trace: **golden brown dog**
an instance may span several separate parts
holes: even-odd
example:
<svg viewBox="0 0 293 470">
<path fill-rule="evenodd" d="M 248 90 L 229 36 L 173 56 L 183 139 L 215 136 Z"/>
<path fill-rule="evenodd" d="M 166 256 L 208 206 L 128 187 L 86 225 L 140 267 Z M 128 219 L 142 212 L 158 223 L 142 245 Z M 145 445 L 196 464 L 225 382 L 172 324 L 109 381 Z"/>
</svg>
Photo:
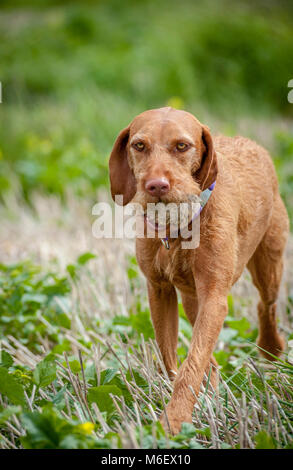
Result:
<svg viewBox="0 0 293 470">
<path fill-rule="evenodd" d="M 165 427 L 169 425 L 172 433 L 179 433 L 182 422 L 190 422 L 195 401 L 205 374 L 211 367 L 212 381 L 216 382 L 216 362 L 212 354 L 227 312 L 227 294 L 247 265 L 260 295 L 260 301 L 258 306 L 259 332 L 258 343 L 265 357 L 272 359 L 269 352 L 278 357 L 284 348 L 284 343 L 277 330 L 276 321 L 276 304 L 283 268 L 283 255 L 289 228 L 287 212 L 279 194 L 277 178 L 272 161 L 266 150 L 247 138 L 218 136 L 213 139 L 208 128 L 202 124 L 190 113 L 173 109 L 168 107 L 144 112 L 135 118 L 129 126 L 120 132 L 112 151 L 109 164 L 112 196 L 120 194 L 124 196 L 124 204 L 133 201 L 139 202 L 145 209 L 148 202 L 179 203 L 186 201 L 190 194 L 198 195 L 216 180 L 215 188 L 200 217 L 200 246 L 193 250 L 182 249 L 180 236 L 170 240 L 170 250 L 166 249 L 158 238 L 138 238 L 136 244 L 138 264 L 147 278 L 150 308 L 157 341 L 167 370 L 171 377 L 175 373 L 174 391 L 167 408 L 168 419 L 162 418 Z M 176 356 L 178 325 L 178 311 L 176 288 L 180 292 L 185 313 L 193 327 L 193 334 L 188 355 L 177 374 L 177 360 Z"/>
</svg>

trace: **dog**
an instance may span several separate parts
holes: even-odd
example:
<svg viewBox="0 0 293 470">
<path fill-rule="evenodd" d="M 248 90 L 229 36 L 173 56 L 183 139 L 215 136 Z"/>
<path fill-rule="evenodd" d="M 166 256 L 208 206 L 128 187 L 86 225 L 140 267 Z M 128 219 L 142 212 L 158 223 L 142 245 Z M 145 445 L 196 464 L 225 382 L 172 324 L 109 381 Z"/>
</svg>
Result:
<svg viewBox="0 0 293 470">
<path fill-rule="evenodd" d="M 194 405 L 204 378 L 208 374 L 212 385 L 216 387 L 218 374 L 216 361 L 213 356 L 213 351 L 228 311 L 227 296 L 231 287 L 240 277 L 246 266 L 261 297 L 258 306 L 259 329 L 258 344 L 263 355 L 270 360 L 280 356 L 284 348 L 284 341 L 277 330 L 276 305 L 283 269 L 283 255 L 289 231 L 289 221 L 286 209 L 280 196 L 277 178 L 272 159 L 266 150 L 253 141 L 243 137 L 212 136 L 208 127 L 202 124 L 190 113 L 168 107 L 146 111 L 136 117 L 117 137 L 110 156 L 109 168 L 112 197 L 123 194 L 123 205 L 134 201 L 140 203 L 146 211 L 148 203 L 179 204 L 188 200 L 189 195 L 199 196 L 210 187 L 214 188 L 208 201 L 200 214 L 200 243 L 196 249 L 182 249 L 180 236 L 168 239 L 168 246 L 158 238 L 136 238 L 136 254 L 139 266 L 146 277 L 151 316 L 158 345 L 168 374 L 175 382 L 172 396 L 161 419 L 164 428 L 173 434 L 179 433 L 183 422 L 191 422 Z M 178 301 L 176 291 L 180 292 L 184 311 L 193 328 L 191 343 L 187 357 L 177 372 Z"/>
</svg>

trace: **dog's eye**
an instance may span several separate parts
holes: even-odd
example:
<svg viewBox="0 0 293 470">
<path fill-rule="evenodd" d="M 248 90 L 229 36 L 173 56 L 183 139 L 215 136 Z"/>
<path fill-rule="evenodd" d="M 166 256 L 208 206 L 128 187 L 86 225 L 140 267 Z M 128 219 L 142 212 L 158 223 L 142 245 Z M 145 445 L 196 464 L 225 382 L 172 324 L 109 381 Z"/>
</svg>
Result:
<svg viewBox="0 0 293 470">
<path fill-rule="evenodd" d="M 176 146 L 177 150 L 182 151 L 188 150 L 186 149 L 189 147 L 188 144 L 187 144 L 183 142 L 178 142 Z"/>
<path fill-rule="evenodd" d="M 142 142 L 138 142 L 133 145 L 135 149 L 139 151 L 143 151 L 145 148 L 145 144 Z"/>
</svg>

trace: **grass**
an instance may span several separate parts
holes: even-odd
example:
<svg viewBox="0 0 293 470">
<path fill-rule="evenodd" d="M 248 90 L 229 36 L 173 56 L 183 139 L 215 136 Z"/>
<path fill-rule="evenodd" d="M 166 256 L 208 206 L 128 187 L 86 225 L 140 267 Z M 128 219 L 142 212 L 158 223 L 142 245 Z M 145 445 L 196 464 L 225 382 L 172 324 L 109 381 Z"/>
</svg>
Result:
<svg viewBox="0 0 293 470">
<path fill-rule="evenodd" d="M 1 406 L 0 410 L 1 448 L 281 448 L 293 448 L 292 414 L 293 366 L 283 358 L 275 363 L 260 359 L 255 340 L 257 335 L 256 314 L 256 295 L 246 274 L 229 297 L 229 313 L 217 345 L 215 355 L 221 367 L 220 394 L 212 396 L 203 388 L 195 409 L 192 425 L 184 424 L 181 433 L 175 437 L 166 436 L 158 419 L 170 397 L 172 388 L 155 342 L 147 304 L 145 282 L 138 270 L 133 253 L 132 241 L 114 240 L 94 240 L 91 235 L 90 208 L 72 196 L 68 207 L 64 208 L 57 199 L 37 196 L 34 201 L 34 212 L 26 206 L 20 208 L 13 200 L 1 213 L 5 224 L 0 233 L 0 245 L 6 248 L 6 258 L 0 268 L 1 325 L 2 345 L 0 377 Z M 288 339 L 292 338 L 292 317 L 287 289 L 292 285 L 292 272 L 288 271 L 281 296 L 280 329 Z M 191 335 L 191 329 L 180 304 L 180 329 L 177 358 L 181 363 L 186 356 Z M 35 244 L 28 243 L 31 233 L 35 233 Z M 22 226 L 25 232 L 16 244 Z M 291 241 L 287 257 L 292 258 Z M 163 375 L 158 374 L 159 366 L 163 371 Z"/>
</svg>

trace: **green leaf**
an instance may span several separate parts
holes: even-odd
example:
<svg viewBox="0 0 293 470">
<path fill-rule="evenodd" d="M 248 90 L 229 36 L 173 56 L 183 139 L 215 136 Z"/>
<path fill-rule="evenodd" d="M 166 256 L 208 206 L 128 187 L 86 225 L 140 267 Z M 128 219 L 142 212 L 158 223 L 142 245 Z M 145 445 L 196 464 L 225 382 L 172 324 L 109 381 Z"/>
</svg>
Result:
<svg viewBox="0 0 293 470">
<path fill-rule="evenodd" d="M 66 351 L 70 351 L 71 350 L 71 346 L 69 341 L 66 339 L 64 339 L 61 343 L 57 344 L 52 350 L 52 353 L 55 354 L 61 354 Z"/>
<path fill-rule="evenodd" d="M 196 434 L 199 434 L 205 436 L 209 439 L 211 438 L 211 432 L 210 427 L 205 427 L 207 428 L 200 429 L 196 429 Z"/>
<path fill-rule="evenodd" d="M 90 404 L 95 403 L 98 405 L 100 411 L 105 411 L 109 413 L 115 410 L 112 398 L 111 398 L 110 394 L 121 396 L 123 392 L 115 385 L 102 385 L 97 387 L 93 387 L 89 389 L 87 397 Z"/>
<path fill-rule="evenodd" d="M 0 424 L 4 424 L 12 415 L 20 413 L 22 408 L 19 406 L 10 406 L 6 408 L 2 408 L 2 410 L 0 410 Z"/>
<path fill-rule="evenodd" d="M 153 326 L 150 319 L 150 313 L 148 309 L 144 310 L 141 310 L 139 305 L 138 304 L 137 310 L 137 314 L 131 314 L 129 318 L 130 318 L 131 325 L 134 331 L 138 334 L 143 334 L 143 335 L 146 340 L 150 338 L 154 338 L 154 333 Z"/>
<path fill-rule="evenodd" d="M 179 318 L 179 330 L 183 332 L 184 336 L 185 336 L 190 340 L 192 336 L 192 327 L 190 323 L 184 318 Z"/>
<path fill-rule="evenodd" d="M 228 363 L 230 355 L 227 351 L 223 350 L 219 350 L 221 351 L 216 351 L 213 353 L 215 358 L 220 366 L 225 367 Z"/>
<path fill-rule="evenodd" d="M 23 303 L 33 302 L 41 305 L 47 302 L 47 296 L 42 294 L 34 293 L 27 293 L 22 296 L 21 301 Z"/>
<path fill-rule="evenodd" d="M 226 321 L 229 327 L 237 331 L 240 337 L 245 338 L 249 337 L 251 333 L 247 333 L 247 329 L 248 331 L 251 327 L 250 323 L 247 319 L 243 317 L 242 319 L 238 320 L 230 320 Z"/>
<path fill-rule="evenodd" d="M 189 448 L 192 449 L 204 449 L 204 447 L 194 439 L 192 439 L 189 443 Z"/>
<path fill-rule="evenodd" d="M 234 300 L 232 295 L 230 293 L 227 298 L 228 308 L 229 314 L 232 316 L 234 316 Z"/>
<path fill-rule="evenodd" d="M 72 279 L 76 279 L 77 274 L 77 270 L 75 265 L 74 264 L 70 264 L 68 265 L 67 265 L 66 269 Z"/>
<path fill-rule="evenodd" d="M 90 424 L 90 429 L 94 426 L 90 423 L 75 424 L 74 422 L 70 422 L 62 417 L 51 404 L 50 404 L 43 407 L 42 413 L 37 412 L 29 413 L 25 413 L 22 417 L 22 422 L 27 434 L 20 439 L 25 448 L 38 448 L 43 449 L 64 448 L 68 448 L 71 446 L 74 448 L 90 448 L 94 443 L 93 437 L 83 428 Z"/>
<path fill-rule="evenodd" d="M 87 364 L 85 367 L 85 372 L 84 370 L 86 382 L 90 385 L 93 386 L 97 386 L 97 374 L 96 367 L 94 363 L 90 363 L 92 364 Z"/>
<path fill-rule="evenodd" d="M 6 369 L 0 366 L 0 393 L 7 397 L 13 404 L 17 405 L 21 405 L 25 406 L 26 404 L 23 386 L 15 380 L 15 378 L 10 375 Z"/>
<path fill-rule="evenodd" d="M 238 334 L 237 330 L 230 328 L 224 327 L 221 331 L 219 336 L 219 340 L 224 342 L 225 343 L 230 343 L 232 339 L 236 337 Z"/>
<path fill-rule="evenodd" d="M 100 381 L 101 384 L 104 385 L 105 385 L 110 382 L 114 378 L 118 371 L 117 369 L 113 369 L 109 368 L 111 369 L 107 369 L 101 372 Z"/>
<path fill-rule="evenodd" d="M 131 280 L 137 278 L 138 276 L 137 270 L 134 269 L 130 267 L 129 269 L 128 267 L 127 274 L 129 279 Z"/>
<path fill-rule="evenodd" d="M 225 442 L 222 442 L 220 443 L 221 449 L 231 449 L 232 447 L 231 445 Z"/>
<path fill-rule="evenodd" d="M 255 444 L 256 444 L 255 448 L 258 449 L 275 449 L 276 447 L 274 443 L 273 439 L 265 430 L 261 431 L 255 436 Z"/>
<path fill-rule="evenodd" d="M 23 424 L 27 432 L 27 437 L 26 435 L 22 441 L 25 448 L 58 448 L 60 438 L 56 428 L 56 418 L 50 416 L 46 413 L 41 414 L 36 412 L 32 413 L 25 413 L 22 418 Z"/>
<path fill-rule="evenodd" d="M 187 438 L 191 438 L 195 436 L 196 434 L 196 430 L 194 426 L 190 423 L 186 422 L 183 422 L 181 428 L 180 434 L 181 434 Z"/>
<path fill-rule="evenodd" d="M 81 371 L 81 366 L 79 361 L 73 356 L 74 357 L 69 357 L 68 360 L 70 368 L 73 374 L 76 374 Z M 67 367 L 67 364 L 65 360 L 62 364 L 65 367 Z"/>
<path fill-rule="evenodd" d="M 6 351 L 4 350 L 0 352 L 0 358 L 1 366 L 7 368 L 7 369 L 14 364 L 12 363 L 14 362 L 12 356 Z"/>
<path fill-rule="evenodd" d="M 135 382 L 139 387 L 146 388 L 150 385 L 148 383 L 139 372 L 133 369 L 132 370 L 132 374 L 129 369 L 126 374 L 126 378 L 128 382 L 130 382 L 134 380 Z"/>
<path fill-rule="evenodd" d="M 37 386 L 40 387 L 45 387 L 52 383 L 56 378 L 56 364 L 54 359 L 52 360 L 53 355 L 49 355 L 49 356 L 38 363 L 33 374 L 34 381 Z"/>
<path fill-rule="evenodd" d="M 65 401 L 65 392 L 67 388 L 65 385 L 64 387 L 62 387 L 60 391 L 56 394 L 52 400 L 52 403 L 56 406 L 58 410 L 62 410 L 65 406 L 66 402 Z"/>
<path fill-rule="evenodd" d="M 93 254 L 89 252 L 87 252 L 78 257 L 77 262 L 80 265 L 84 265 L 91 259 L 96 258 L 96 255 Z"/>
</svg>

